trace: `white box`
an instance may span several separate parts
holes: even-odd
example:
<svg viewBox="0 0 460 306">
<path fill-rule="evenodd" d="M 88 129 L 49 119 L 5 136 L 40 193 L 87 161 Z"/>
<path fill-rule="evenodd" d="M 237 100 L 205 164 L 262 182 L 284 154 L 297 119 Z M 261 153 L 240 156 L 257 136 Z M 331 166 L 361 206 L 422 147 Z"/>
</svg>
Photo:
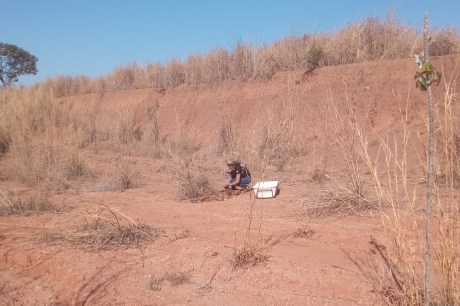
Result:
<svg viewBox="0 0 460 306">
<path fill-rule="evenodd" d="M 259 182 L 255 184 L 252 188 L 254 191 L 256 198 L 272 198 L 278 195 L 279 189 L 279 181 L 267 181 L 263 182 Z"/>
</svg>

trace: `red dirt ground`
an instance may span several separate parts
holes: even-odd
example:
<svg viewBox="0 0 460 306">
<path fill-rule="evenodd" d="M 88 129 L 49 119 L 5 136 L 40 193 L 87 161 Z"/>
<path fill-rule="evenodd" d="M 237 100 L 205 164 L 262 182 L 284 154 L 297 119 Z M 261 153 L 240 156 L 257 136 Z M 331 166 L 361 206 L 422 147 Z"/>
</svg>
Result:
<svg viewBox="0 0 460 306">
<path fill-rule="evenodd" d="M 384 239 L 382 222 L 378 213 L 365 213 L 355 216 L 334 216 L 314 218 L 308 214 L 308 207 L 313 207 L 325 186 L 308 179 L 308 171 L 312 169 L 310 156 L 285 171 L 269 173 L 263 179 L 280 179 L 282 192 L 276 199 L 254 199 L 249 192 L 221 201 L 209 201 L 198 203 L 177 200 L 176 188 L 165 168 L 170 161 L 140 157 L 129 157 L 139 174 L 138 187 L 122 191 L 104 191 L 102 177 L 86 178 L 72 182 L 71 188 L 53 197 L 52 201 L 63 208 L 62 212 L 27 216 L 0 217 L 0 303 L 5 305 L 383 305 L 372 284 L 353 262 L 358 260 L 379 266 L 379 258 L 370 249 L 370 238 Z M 368 129 L 377 132 L 398 128 L 400 106 L 404 107 L 407 94 L 411 94 L 411 117 L 415 126 L 424 126 L 426 96 L 415 90 L 413 76 L 416 69 L 414 61 L 410 59 L 321 68 L 302 81 L 303 71 L 280 73 L 268 81 L 231 81 L 216 85 L 186 86 L 160 92 L 145 89 L 62 99 L 63 103 L 71 103 L 83 114 L 93 109 L 93 103 L 99 102 L 104 125 L 113 126 L 113 118 L 123 106 L 135 109 L 138 123 L 142 125 L 149 95 L 159 103 L 160 126 L 169 127 L 172 134 L 185 121 L 191 136 L 201 143 L 215 143 L 221 114 L 230 112 L 241 125 L 252 131 L 263 118 L 266 109 L 290 101 L 297 103 L 302 120 L 298 127 L 310 151 L 326 158 L 341 155 L 328 152 L 332 141 L 326 136 L 327 124 L 323 108 L 331 96 L 342 114 L 348 112 L 346 97 L 360 115 L 358 119 Z M 135 247 L 96 251 L 76 246 L 64 241 L 45 239 L 52 233 L 65 233 L 84 221 L 85 212 L 103 204 L 137 222 L 165 230 L 155 241 L 141 243 Z M 234 251 L 248 235 L 251 242 L 265 246 L 270 259 L 258 265 L 234 269 L 230 263 Z M 210 157 L 204 167 L 218 189 L 226 180 L 222 170 L 222 158 Z M 101 150 L 97 154 L 91 151 L 85 153 L 98 173 L 111 161 L 112 153 Z M 190 277 L 188 282 L 175 286 L 167 280 L 155 283 L 155 279 L 173 272 L 183 272 Z M 27 193 L 27 187 L 0 175 L 0 184 L 3 189 Z M 459 55 L 434 60 L 436 65 L 452 69 L 460 60 Z M 293 237 L 301 226 L 313 230 L 311 237 Z M 442 88 L 434 88 L 436 98 L 440 96 Z M 0 159 L 1 170 L 5 168 L 6 159 Z M 255 171 L 253 183 L 262 177 Z"/>
</svg>

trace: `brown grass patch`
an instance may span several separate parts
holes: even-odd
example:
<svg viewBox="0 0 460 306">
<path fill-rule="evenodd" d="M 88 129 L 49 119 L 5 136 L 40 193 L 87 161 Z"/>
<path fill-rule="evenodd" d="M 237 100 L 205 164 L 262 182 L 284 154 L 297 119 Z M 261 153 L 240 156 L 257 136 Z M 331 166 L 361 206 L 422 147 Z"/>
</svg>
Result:
<svg viewBox="0 0 460 306">
<path fill-rule="evenodd" d="M 165 281 L 169 282 L 171 286 L 175 287 L 189 283 L 190 283 L 191 275 L 191 271 L 181 271 L 176 269 L 172 269 L 169 271 L 165 271 L 160 277 L 150 276 L 150 283 L 149 285 L 151 290 L 157 291 L 161 290 L 161 286 L 164 281 Z"/>
<path fill-rule="evenodd" d="M 204 198 L 214 193 L 214 190 L 208 178 L 202 173 L 200 169 L 196 168 L 192 168 L 188 165 L 184 165 L 176 171 L 173 171 L 173 176 L 176 181 L 178 190 L 178 195 L 180 200 L 197 199 Z"/>
<path fill-rule="evenodd" d="M 294 238 L 298 238 L 311 239 L 316 232 L 316 231 L 312 229 L 309 225 L 303 225 L 295 230 L 293 234 L 292 234 Z"/>
<path fill-rule="evenodd" d="M 37 191 L 32 195 L 28 197 L 22 198 L 8 191 L 4 191 L 0 190 L 0 216 L 19 215 L 28 215 L 45 212 L 50 212 L 58 210 L 56 206 L 50 201 L 47 193 Z"/>
<path fill-rule="evenodd" d="M 270 257 L 268 253 L 266 248 L 258 244 L 253 243 L 246 239 L 241 245 L 235 245 L 230 263 L 234 269 L 242 267 L 256 266 L 258 264 L 266 262 Z"/>
<path fill-rule="evenodd" d="M 350 190 L 341 188 L 330 189 L 321 193 L 318 197 L 315 205 L 305 208 L 307 214 L 311 217 L 341 216 L 354 215 L 361 213 L 379 209 L 378 205 L 371 201 L 357 194 Z"/>
<path fill-rule="evenodd" d="M 78 246 L 88 247 L 92 250 L 101 250 L 116 249 L 122 247 L 126 248 L 139 245 L 143 241 L 152 241 L 164 233 L 164 229 L 158 229 L 143 223 L 136 223 L 130 218 L 120 212 L 116 212 L 105 205 L 101 205 L 93 212 L 86 212 L 83 224 L 77 225 L 76 230 L 65 233 L 61 231 L 53 233 L 47 233 L 47 239 L 58 240 L 63 240 Z"/>
</svg>

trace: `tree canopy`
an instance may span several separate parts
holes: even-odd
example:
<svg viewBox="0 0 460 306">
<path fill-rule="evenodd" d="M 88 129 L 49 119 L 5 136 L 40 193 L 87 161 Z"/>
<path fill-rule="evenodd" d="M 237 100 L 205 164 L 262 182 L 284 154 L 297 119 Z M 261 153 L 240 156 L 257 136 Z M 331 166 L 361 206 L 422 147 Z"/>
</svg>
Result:
<svg viewBox="0 0 460 306">
<path fill-rule="evenodd" d="M 4 87 L 9 86 L 18 81 L 18 77 L 22 75 L 27 75 L 31 74 L 35 75 L 37 72 L 36 62 L 38 61 L 38 58 L 27 51 L 15 45 L 0 42 L 0 78 L 1 86 Z"/>
</svg>

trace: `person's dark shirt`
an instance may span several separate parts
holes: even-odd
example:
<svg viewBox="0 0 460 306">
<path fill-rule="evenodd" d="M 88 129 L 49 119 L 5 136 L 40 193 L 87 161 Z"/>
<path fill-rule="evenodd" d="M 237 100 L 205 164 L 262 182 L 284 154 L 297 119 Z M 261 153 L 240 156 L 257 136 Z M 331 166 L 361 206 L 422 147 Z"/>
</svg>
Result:
<svg viewBox="0 0 460 306">
<path fill-rule="evenodd" d="M 231 179 L 236 178 L 237 174 L 239 174 L 241 175 L 240 178 L 244 178 L 251 175 L 248 169 L 240 163 L 235 163 L 235 169 L 230 172 Z"/>
</svg>

